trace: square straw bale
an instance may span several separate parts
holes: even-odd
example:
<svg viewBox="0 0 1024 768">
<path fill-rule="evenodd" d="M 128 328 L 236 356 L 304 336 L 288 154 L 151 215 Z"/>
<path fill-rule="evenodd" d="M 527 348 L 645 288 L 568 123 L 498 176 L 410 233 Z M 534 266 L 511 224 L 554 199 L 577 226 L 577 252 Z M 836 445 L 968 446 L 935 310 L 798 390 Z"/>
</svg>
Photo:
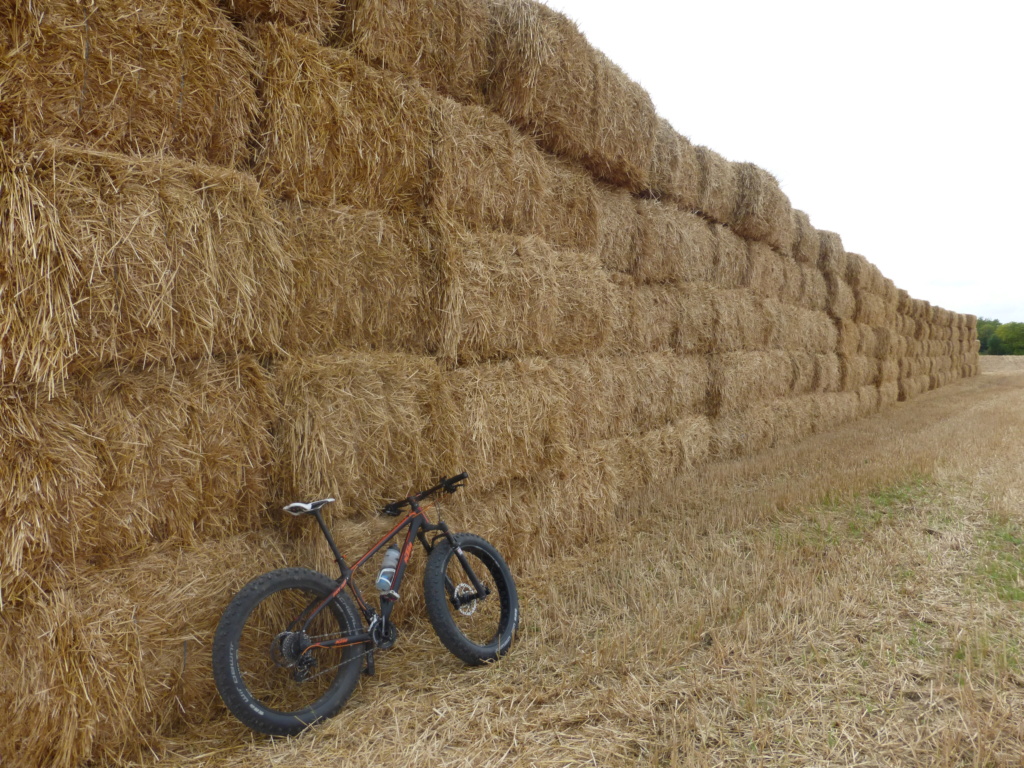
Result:
<svg viewBox="0 0 1024 768">
<path fill-rule="evenodd" d="M 591 251 L 599 247 L 601 236 L 601 224 L 602 214 L 597 186 L 590 174 L 573 163 L 557 156 L 544 153 L 543 157 L 549 177 L 548 187 L 541 196 L 538 233 L 553 246 L 576 251 Z"/>
<path fill-rule="evenodd" d="M 405 0 L 345 0 L 333 43 L 350 48 L 363 58 L 377 66 L 417 78 L 427 87 L 461 101 L 474 102 L 480 101 L 489 65 L 488 38 L 490 19 L 487 2 L 483 0 L 433 0 L 429 2 L 409 2 Z"/>
<path fill-rule="evenodd" d="M 276 24 L 258 24 L 252 30 L 260 64 L 260 94 L 263 104 L 256 130 L 256 148 L 252 164 L 263 185 L 281 197 L 322 204 L 345 204 L 374 209 L 415 210 L 421 205 L 431 161 L 432 133 L 437 114 L 429 92 L 397 74 L 374 68 L 347 51 L 321 47 L 315 39 Z"/>
<path fill-rule="evenodd" d="M 518 234 L 539 233 L 548 206 L 546 199 L 554 182 L 544 154 L 529 137 L 522 134 L 497 115 L 482 107 L 463 105 L 446 98 L 430 95 L 434 118 L 430 176 L 425 194 L 434 216 L 449 218 L 460 226 L 478 229 L 492 229 Z"/>
<path fill-rule="evenodd" d="M 740 163 L 734 167 L 737 193 L 735 208 L 729 222 L 735 231 L 745 238 L 766 243 L 784 253 L 788 253 L 792 250 L 795 237 L 791 205 L 787 196 L 782 192 L 776 179 L 768 172 L 751 163 Z"/>
<path fill-rule="evenodd" d="M 718 223 L 729 223 L 736 208 L 739 192 L 735 165 L 709 148 L 699 145 L 695 149 L 698 166 L 700 170 L 698 207 L 701 212 Z"/>
<path fill-rule="evenodd" d="M 75 570 L 80 562 L 104 562 L 138 552 L 158 541 L 194 542 L 206 537 L 235 532 L 251 526 L 266 502 L 272 408 L 262 369 L 248 358 L 229 362 L 206 362 L 120 374 L 108 369 L 69 383 L 67 395 L 47 401 L 37 391 L 4 388 L 5 432 L 20 455 L 8 465 L 12 482 L 7 514 L 15 515 L 2 537 L 10 559 L 5 556 L 3 576 L 24 588 L 49 588 L 58 576 Z M 20 474 L 27 469 L 37 473 L 31 485 L 19 483 Z"/>
<path fill-rule="evenodd" d="M 876 359 L 859 355 L 840 355 L 841 387 L 844 392 L 856 391 L 863 386 L 876 383 L 878 374 L 878 364 Z"/>
<path fill-rule="evenodd" d="M 650 177 L 650 192 L 656 198 L 665 199 L 683 210 L 694 211 L 699 208 L 700 178 L 700 169 L 696 149 L 687 138 L 677 133 L 670 123 L 663 118 L 658 118 Z"/>
<path fill-rule="evenodd" d="M 880 384 L 878 388 L 879 392 L 879 408 L 880 410 L 892 405 L 899 401 L 899 385 L 897 380 L 891 381 Z"/>
<path fill-rule="evenodd" d="M 640 212 L 635 199 L 628 191 L 606 185 L 598 185 L 598 206 L 599 216 L 597 249 L 601 262 L 606 269 L 631 274 L 634 269 L 640 242 L 640 229 L 641 225 Z"/>
<path fill-rule="evenodd" d="M 153 759 L 152 747 L 163 735 L 224 716 L 210 674 L 210 645 L 219 616 L 231 594 L 253 575 L 285 564 L 285 552 L 273 532 L 251 532 L 230 538 L 206 541 L 194 547 L 164 546 L 149 550 L 144 556 L 101 569 L 88 567 L 69 575 L 59 587 L 20 611 L 18 617 L 0 617 L 0 644 L 6 658 L 24 657 L 5 685 L 0 707 L 5 726 L 0 737 L 0 754 L 18 756 L 18 764 L 70 768 L 85 764 L 108 765 Z M 26 655 L 16 647 L 24 642 L 24 627 L 32 627 L 35 651 Z"/>
<path fill-rule="evenodd" d="M 819 230 L 818 234 L 820 247 L 817 263 L 819 268 L 826 277 L 831 276 L 845 282 L 847 263 L 847 254 L 843 246 L 841 238 L 837 233 Z"/>
<path fill-rule="evenodd" d="M 875 353 L 878 358 L 887 358 L 894 357 L 897 351 L 898 337 L 890 326 L 878 326 L 874 328 L 875 342 Z"/>
<path fill-rule="evenodd" d="M 889 319 L 888 312 L 883 299 L 879 295 L 854 289 L 855 307 L 854 318 L 858 323 L 880 326 L 885 325 Z"/>
<path fill-rule="evenodd" d="M 878 381 L 879 385 L 889 384 L 895 382 L 899 377 L 899 365 L 896 359 L 891 358 L 887 359 L 878 359 Z"/>
<path fill-rule="evenodd" d="M 804 275 L 803 270 L 805 265 L 795 261 L 788 255 L 781 255 L 775 252 L 780 260 L 780 265 L 783 275 L 782 285 L 776 298 L 785 304 L 797 306 L 801 305 L 803 298 Z"/>
<path fill-rule="evenodd" d="M 538 238 L 452 230 L 444 236 L 441 271 L 442 309 L 439 354 L 447 360 L 469 362 L 532 354 L 559 355 L 600 349 L 612 334 L 615 314 L 613 286 L 594 255 L 554 249 Z"/>
<path fill-rule="evenodd" d="M 295 28 L 299 32 L 306 34 L 323 43 L 337 23 L 341 8 L 347 4 L 351 6 L 351 0 L 218 0 L 219 4 L 225 9 L 232 18 L 244 26 L 248 22 L 270 22 Z"/>
<path fill-rule="evenodd" d="M 0 10 L 0 24 L 11 36 L 4 66 L 0 71 L 0 137 L 5 141 L 34 142 L 44 138 L 61 139 L 99 149 L 142 155 L 169 153 L 179 157 L 228 166 L 241 165 L 247 157 L 251 123 L 258 108 L 253 81 L 254 61 L 241 36 L 211 0 L 162 0 L 143 4 L 128 0 L 98 0 L 86 4 L 70 0 L 48 0 L 44 3 L 6 2 Z"/>
<path fill-rule="evenodd" d="M 635 249 L 635 260 L 629 272 L 642 283 L 709 283 L 715 274 L 718 251 L 718 240 L 711 224 L 699 216 L 682 211 L 672 205 L 652 200 L 638 199 L 636 203 L 639 216 L 638 236 Z"/>
<path fill-rule="evenodd" d="M 838 332 L 835 324 L 826 313 L 794 307 L 782 306 L 779 312 L 780 317 L 777 336 L 775 342 L 780 349 L 818 354 L 835 352 L 838 341 Z"/>
<path fill-rule="evenodd" d="M 825 431 L 855 420 L 859 416 L 860 401 L 858 393 L 854 392 L 832 392 L 819 395 L 819 409 L 820 419 L 818 431 Z"/>
<path fill-rule="evenodd" d="M 651 185 L 650 174 L 658 125 L 656 111 L 649 95 L 641 86 L 629 78 L 622 69 L 600 51 L 594 50 L 594 97 L 592 117 L 592 129 L 593 143 L 584 162 L 596 177 L 635 192 L 648 191 Z"/>
<path fill-rule="evenodd" d="M 844 278 L 851 287 L 864 291 L 872 291 L 871 281 L 872 279 L 871 270 L 871 264 L 865 257 L 857 253 L 847 252 L 846 257 L 846 266 Z"/>
<path fill-rule="evenodd" d="M 565 440 L 568 433 L 566 398 L 559 372 L 542 358 L 525 358 L 518 360 L 464 366 L 443 374 L 443 387 L 451 403 L 453 419 L 445 424 L 445 432 L 453 444 L 454 464 L 469 471 L 474 479 L 474 488 L 482 491 L 515 477 L 522 477 L 559 462 L 568 448 Z"/>
<path fill-rule="evenodd" d="M 878 411 L 880 407 L 878 387 L 874 384 L 868 384 L 857 389 L 858 403 L 858 416 L 863 417 L 868 416 Z"/>
<path fill-rule="evenodd" d="M 709 443 L 709 453 L 712 460 L 720 461 L 751 454 L 771 446 L 775 440 L 775 415 L 771 404 L 762 403 L 751 406 L 740 412 L 727 414 L 711 419 L 711 435 Z"/>
<path fill-rule="evenodd" d="M 0 291 L 23 298 L 0 309 L 0 381 L 38 382 L 55 389 L 73 368 L 86 369 L 109 364 L 126 367 L 153 362 L 253 350 L 267 352 L 278 349 L 292 289 L 293 266 L 280 244 L 280 226 L 274 219 L 267 199 L 250 175 L 166 157 L 143 159 L 46 143 L 0 171 L 0 206 L 7 224 L 0 231 Z"/>
<path fill-rule="evenodd" d="M 595 105 L 595 52 L 575 24 L 566 16 L 532 0 L 496 0 L 490 4 L 490 69 L 484 87 L 486 102 L 503 117 L 535 137 L 544 148 L 580 162 L 589 156 L 595 143 L 593 116 Z"/>
<path fill-rule="evenodd" d="M 617 448 L 611 447 L 610 452 L 617 454 L 619 477 L 630 487 L 655 485 L 670 480 L 687 470 L 705 463 L 711 454 L 714 429 L 711 420 L 701 415 L 685 417 L 662 427 L 645 432 L 619 438 Z"/>
<path fill-rule="evenodd" d="M 280 458 L 275 469 L 277 502 L 333 496 L 340 502 L 326 509 L 333 518 L 347 517 L 425 485 L 451 468 L 450 438 L 446 437 L 453 423 L 442 386 L 441 373 L 434 359 L 409 355 L 352 352 L 347 354 L 283 358 L 272 370 L 271 380 L 279 411 L 274 429 L 274 455 Z"/>
<path fill-rule="evenodd" d="M 749 244 L 726 226 L 714 223 L 712 227 L 717 243 L 714 272 L 711 282 L 715 285 L 722 288 L 738 288 L 747 286 L 751 271 L 750 264 L 750 251 Z"/>
<path fill-rule="evenodd" d="M 723 352 L 764 350 L 774 346 L 779 337 L 779 329 L 786 317 L 780 317 L 781 304 L 754 296 L 744 289 L 714 291 L 712 295 L 715 315 L 715 324 L 713 342 L 715 351 Z"/>
<path fill-rule="evenodd" d="M 434 287 L 432 271 L 428 264 L 429 235 L 424 225 L 416 220 L 344 206 L 322 207 L 284 202 L 276 209 L 285 229 L 288 250 L 295 255 L 295 294 L 283 344 L 288 352 L 305 354 L 338 352 L 347 348 L 425 354 L 435 347 L 439 320 L 429 301 L 429 290 Z"/>
<path fill-rule="evenodd" d="M 795 351 L 790 353 L 793 372 L 791 391 L 793 395 L 800 395 L 815 391 L 818 368 L 817 354 Z"/>
<path fill-rule="evenodd" d="M 794 208 L 792 213 L 794 237 L 791 252 L 794 259 L 801 264 L 816 265 L 820 254 L 820 241 L 818 230 L 811 224 L 808 214 Z"/>
<path fill-rule="evenodd" d="M 824 276 L 815 264 L 798 263 L 802 274 L 801 291 L 799 302 L 801 306 L 818 311 L 825 311 L 828 305 L 828 287 Z"/>
<path fill-rule="evenodd" d="M 100 463 L 94 438 L 88 431 L 86 413 L 82 403 L 72 398 L 49 399 L 39 387 L 0 386 L 0 501 L 0 616 L 11 608 L 64 576 L 60 566 L 73 561 L 80 547 L 79 523 L 93 514 L 101 494 Z"/>
<path fill-rule="evenodd" d="M 853 319 L 856 312 L 856 299 L 853 291 L 837 273 L 830 271 L 823 271 L 828 293 L 826 309 L 831 316 L 837 319 Z"/>
<path fill-rule="evenodd" d="M 709 287 L 697 284 L 676 286 L 668 285 L 646 285 L 627 282 L 616 286 L 621 325 L 617 328 L 610 346 L 616 353 L 633 354 L 645 352 L 676 352 L 686 354 L 698 354 L 710 351 L 716 342 L 716 326 L 715 293 Z"/>
<path fill-rule="evenodd" d="M 819 392 L 840 392 L 842 387 L 842 375 L 839 355 L 832 353 L 816 354 L 816 368 L 814 389 Z"/>
<path fill-rule="evenodd" d="M 859 339 L 857 347 L 856 354 L 871 357 L 878 357 L 877 350 L 878 342 L 874 326 L 863 324 L 858 324 Z"/>
<path fill-rule="evenodd" d="M 750 241 L 748 245 L 748 271 L 744 283 L 756 295 L 766 298 L 779 299 L 783 292 L 787 276 L 785 266 L 788 257 L 783 257 L 770 246 L 764 242 Z"/>
<path fill-rule="evenodd" d="M 749 352 L 734 352 L 715 356 L 711 363 L 710 404 L 711 413 L 716 416 L 734 414 L 757 403 L 789 396 L 792 392 L 794 378 L 793 353 L 777 350 Z"/>
</svg>

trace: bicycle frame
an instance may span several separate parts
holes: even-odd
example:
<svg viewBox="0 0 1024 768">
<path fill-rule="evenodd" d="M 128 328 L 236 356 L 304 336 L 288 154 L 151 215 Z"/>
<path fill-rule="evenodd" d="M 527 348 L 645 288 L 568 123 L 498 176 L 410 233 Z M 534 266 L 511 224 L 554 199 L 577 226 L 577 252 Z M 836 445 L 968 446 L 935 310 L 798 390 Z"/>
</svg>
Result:
<svg viewBox="0 0 1024 768">
<path fill-rule="evenodd" d="M 327 649 L 368 643 L 376 646 L 377 642 L 372 633 L 375 621 L 379 621 L 382 631 L 386 630 L 416 539 L 420 542 L 428 556 L 433 548 L 426 538 L 426 533 L 437 532 L 449 539 L 463 568 L 473 585 L 474 593 L 460 598 L 455 596 L 452 585 L 446 577 L 446 586 L 450 599 L 456 607 L 487 595 L 489 591 L 481 583 L 459 547 L 455 544 L 448 527 L 441 519 L 434 525 L 425 514 L 435 503 L 421 507 L 416 496 L 406 499 L 411 511 L 374 545 L 349 567 L 337 547 L 320 511 L 313 512 L 340 569 L 338 585 L 328 596 L 309 606 L 290 624 L 290 631 L 305 631 L 318 614 L 346 588 L 352 593 L 371 630 L 346 637 L 309 644 L 302 653 L 318 648 Z M 354 573 L 391 541 L 406 527 L 408 527 L 390 590 L 380 596 L 380 613 L 367 603 L 353 578 Z"/>
</svg>

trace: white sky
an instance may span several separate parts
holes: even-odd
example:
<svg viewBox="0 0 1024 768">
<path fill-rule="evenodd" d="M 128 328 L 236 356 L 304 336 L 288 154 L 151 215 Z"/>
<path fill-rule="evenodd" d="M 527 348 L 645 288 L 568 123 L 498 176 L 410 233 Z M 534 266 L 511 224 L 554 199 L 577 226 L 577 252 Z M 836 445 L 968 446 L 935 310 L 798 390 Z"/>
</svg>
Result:
<svg viewBox="0 0 1024 768">
<path fill-rule="evenodd" d="M 574 20 L 590 41 L 650 92 L 658 112 L 694 143 L 707 145 L 732 161 L 751 161 L 774 174 L 796 208 L 806 211 L 817 228 L 839 232 L 848 251 L 861 253 L 913 296 L 958 312 L 1024 323 L 1024 248 L 1015 229 L 1024 223 L 1024 1 L 1012 0 L 951 3 L 897 0 L 842 3 L 825 0 L 710 0 L 678 3 L 667 0 L 545 0 Z"/>
</svg>

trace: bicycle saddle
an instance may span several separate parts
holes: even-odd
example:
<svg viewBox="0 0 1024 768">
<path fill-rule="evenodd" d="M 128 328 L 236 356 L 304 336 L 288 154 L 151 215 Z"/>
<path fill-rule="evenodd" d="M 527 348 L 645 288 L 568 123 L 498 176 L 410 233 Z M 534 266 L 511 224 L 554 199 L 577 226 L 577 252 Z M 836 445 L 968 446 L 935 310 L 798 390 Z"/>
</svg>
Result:
<svg viewBox="0 0 1024 768">
<path fill-rule="evenodd" d="M 318 511 L 324 506 L 335 501 L 333 497 L 319 500 L 308 503 L 298 502 L 291 503 L 283 508 L 283 510 L 294 516 L 299 516 L 303 514 L 310 514 Z"/>
</svg>

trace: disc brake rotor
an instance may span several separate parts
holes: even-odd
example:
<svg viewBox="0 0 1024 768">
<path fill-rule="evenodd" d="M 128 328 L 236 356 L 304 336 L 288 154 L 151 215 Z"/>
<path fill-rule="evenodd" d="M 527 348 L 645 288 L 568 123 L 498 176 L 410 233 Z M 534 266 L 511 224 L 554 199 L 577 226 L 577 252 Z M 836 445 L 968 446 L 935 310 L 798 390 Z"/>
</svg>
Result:
<svg viewBox="0 0 1024 768">
<path fill-rule="evenodd" d="M 471 594 L 475 594 L 475 590 L 468 584 L 464 583 L 459 583 L 454 590 L 454 596 L 457 602 L 463 597 Z M 462 615 L 470 616 L 475 613 L 477 606 L 477 600 L 474 599 L 465 603 L 460 603 L 458 610 Z"/>
</svg>

